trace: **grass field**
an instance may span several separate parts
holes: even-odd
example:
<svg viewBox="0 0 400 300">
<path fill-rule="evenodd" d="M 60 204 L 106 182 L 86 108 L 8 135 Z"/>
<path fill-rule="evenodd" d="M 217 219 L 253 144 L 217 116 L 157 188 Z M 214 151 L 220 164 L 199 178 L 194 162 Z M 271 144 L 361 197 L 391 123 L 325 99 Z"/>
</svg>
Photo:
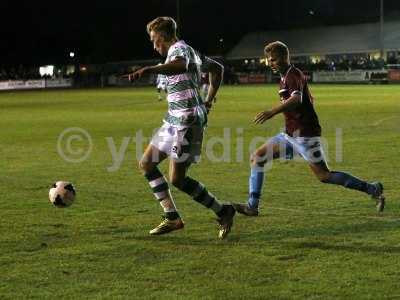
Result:
<svg viewBox="0 0 400 300">
<path fill-rule="evenodd" d="M 376 214 L 374 204 L 365 194 L 317 182 L 304 162 L 275 162 L 266 182 L 260 216 L 256 218 L 237 216 L 231 233 L 225 241 L 217 241 L 217 230 L 214 214 L 191 200 L 184 194 L 173 189 L 177 205 L 186 223 L 185 229 L 168 235 L 155 237 L 149 236 L 147 231 L 159 223 L 161 211 L 146 182 L 137 168 L 135 134 L 141 131 L 146 138 L 159 125 L 166 108 L 166 102 L 157 102 L 155 89 L 122 89 L 15 92 L 0 93 L 0 159 L 0 299 L 34 298 L 39 299 L 112 299 L 116 298 L 137 299 L 400 299 L 400 229 L 399 179 L 400 119 L 400 86 L 332 85 L 312 85 L 312 89 L 324 136 L 327 140 L 331 169 L 346 171 L 370 181 L 378 179 L 384 183 L 388 206 L 382 215 Z M 254 136 L 270 137 L 280 131 L 283 121 L 281 115 L 261 126 L 251 124 L 254 115 L 277 101 L 275 84 L 266 86 L 222 87 L 215 110 L 211 114 L 205 142 L 214 137 L 223 137 L 224 130 L 230 130 L 232 138 L 227 151 L 232 155 L 227 161 L 213 162 L 204 155 L 201 163 L 190 169 L 190 175 L 200 180 L 222 201 L 245 201 L 247 196 L 249 144 Z M 65 161 L 58 152 L 57 143 L 59 136 L 66 128 L 81 127 L 92 137 L 92 150 L 86 160 L 76 163 Z M 48 201 L 48 188 L 55 180 L 71 180 L 79 192 L 76 203 L 68 209 L 54 208 Z M 127 146 L 126 155 L 118 168 L 114 163 L 109 141 L 115 142 L 116 150 L 124 150 L 121 145 Z M 75 139 L 70 147 L 76 159 L 84 154 L 79 151 L 89 146 L 87 141 Z M 340 147 L 336 142 L 338 127 L 341 134 L 342 161 L 337 161 L 335 154 Z M 215 145 L 215 156 L 222 156 L 223 146 Z M 243 159 L 236 156 L 243 144 Z M 166 170 L 165 162 L 160 169 Z"/>
</svg>

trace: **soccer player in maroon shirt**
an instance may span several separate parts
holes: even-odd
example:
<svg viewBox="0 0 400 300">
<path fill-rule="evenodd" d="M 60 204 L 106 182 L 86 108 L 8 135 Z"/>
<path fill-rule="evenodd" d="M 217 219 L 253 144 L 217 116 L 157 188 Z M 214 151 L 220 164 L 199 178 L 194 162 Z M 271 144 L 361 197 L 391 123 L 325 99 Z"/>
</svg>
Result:
<svg viewBox="0 0 400 300">
<path fill-rule="evenodd" d="M 344 172 L 330 170 L 326 162 L 320 139 L 321 131 L 318 118 L 313 106 L 313 100 L 304 75 L 301 70 L 290 64 L 289 48 L 282 42 L 276 41 L 266 45 L 264 51 L 266 59 L 273 72 L 279 72 L 281 77 L 279 90 L 280 104 L 268 110 L 258 113 L 253 120 L 257 124 L 261 124 L 282 112 L 285 118 L 285 132 L 279 134 L 270 139 L 253 153 L 251 157 L 251 172 L 249 180 L 249 198 L 247 204 L 234 204 L 235 209 L 240 213 L 249 216 L 255 216 L 259 214 L 258 206 L 266 170 L 265 165 L 274 159 L 279 158 L 292 159 L 295 153 L 300 154 L 308 163 L 312 171 L 321 182 L 339 185 L 369 194 L 376 202 L 377 211 L 382 212 L 385 205 L 385 198 L 383 194 L 383 185 L 379 182 L 369 183 Z"/>
</svg>

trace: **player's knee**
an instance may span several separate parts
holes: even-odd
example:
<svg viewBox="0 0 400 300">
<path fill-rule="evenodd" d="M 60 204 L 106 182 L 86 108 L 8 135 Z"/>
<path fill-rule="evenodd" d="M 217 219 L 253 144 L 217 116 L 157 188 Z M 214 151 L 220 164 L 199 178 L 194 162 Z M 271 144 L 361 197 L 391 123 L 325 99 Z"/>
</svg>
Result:
<svg viewBox="0 0 400 300">
<path fill-rule="evenodd" d="M 150 170 L 150 164 L 148 164 L 147 160 L 143 158 L 139 161 L 138 165 L 139 169 L 145 174 L 149 172 Z"/>
<path fill-rule="evenodd" d="M 254 153 L 252 153 L 250 157 L 250 163 L 252 167 L 263 167 L 267 161 L 266 159 L 262 159 L 256 152 Z"/>
</svg>

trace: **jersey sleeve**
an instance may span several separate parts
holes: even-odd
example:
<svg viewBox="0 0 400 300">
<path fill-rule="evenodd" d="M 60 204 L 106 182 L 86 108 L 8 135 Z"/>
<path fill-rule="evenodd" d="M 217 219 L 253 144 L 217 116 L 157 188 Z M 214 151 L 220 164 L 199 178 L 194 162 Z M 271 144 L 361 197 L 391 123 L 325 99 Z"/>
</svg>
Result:
<svg viewBox="0 0 400 300">
<path fill-rule="evenodd" d="M 181 59 L 185 61 L 186 67 L 187 69 L 189 64 L 190 59 L 188 51 L 185 47 L 176 47 L 176 48 L 172 50 L 171 54 L 169 55 L 170 59 L 170 61 L 173 61 L 177 59 Z"/>
<path fill-rule="evenodd" d="M 305 83 L 304 78 L 300 72 L 290 72 L 286 78 L 286 85 L 290 96 L 297 95 L 299 95 L 302 100 L 302 96 Z"/>
</svg>

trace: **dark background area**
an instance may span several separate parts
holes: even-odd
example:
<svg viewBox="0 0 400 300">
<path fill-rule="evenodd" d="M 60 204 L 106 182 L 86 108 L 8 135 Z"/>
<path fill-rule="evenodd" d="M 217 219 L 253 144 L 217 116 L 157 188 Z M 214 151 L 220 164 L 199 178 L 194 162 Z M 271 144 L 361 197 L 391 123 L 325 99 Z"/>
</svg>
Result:
<svg viewBox="0 0 400 300">
<path fill-rule="evenodd" d="M 76 58 L 82 63 L 101 63 L 113 61 L 153 58 L 158 56 L 153 50 L 145 29 L 146 24 L 155 17 L 168 15 L 177 18 L 177 0 L 157 0 L 135 1 L 131 0 L 99 1 L 12 1 L 6 0 L 1 3 L 3 15 L 0 19 L 0 65 L 16 65 L 61 64 L 68 63 L 70 50 L 76 53 Z M 181 28 L 180 36 L 197 49 L 209 55 L 223 55 L 235 45 L 243 35 L 249 32 L 256 31 L 325 25 L 347 24 L 379 21 L 380 0 L 308 0 L 304 1 L 282 0 L 274 2 L 270 1 L 179 0 Z M 385 19 L 399 19 L 400 0 L 384 0 Z"/>
</svg>

